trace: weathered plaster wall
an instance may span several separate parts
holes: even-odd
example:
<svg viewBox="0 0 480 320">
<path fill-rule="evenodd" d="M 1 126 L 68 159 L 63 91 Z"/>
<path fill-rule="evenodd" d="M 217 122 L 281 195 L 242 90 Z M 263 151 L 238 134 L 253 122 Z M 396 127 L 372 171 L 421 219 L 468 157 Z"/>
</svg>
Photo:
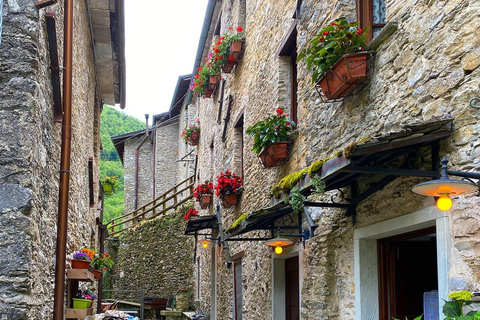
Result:
<svg viewBox="0 0 480 320">
<path fill-rule="evenodd" d="M 3 1 L 3 27 L 0 51 L 0 225 L 3 231 L 0 237 L 0 247 L 4 253 L 0 260 L 0 318 L 5 319 L 50 319 L 53 306 L 54 261 L 56 242 L 56 225 L 58 198 L 60 143 L 61 125 L 53 123 L 53 111 L 48 48 L 44 15 L 45 9 L 37 10 L 32 1 Z M 88 159 L 92 156 L 94 160 L 94 181 L 98 180 L 99 123 L 94 119 L 99 117 L 99 102 L 96 96 L 93 57 L 90 46 L 90 38 L 85 3 L 75 2 L 74 38 L 75 42 L 73 50 L 74 70 L 71 174 L 67 249 L 69 253 L 82 247 L 94 245 L 94 220 L 97 208 L 89 208 Z M 57 11 L 57 34 L 60 59 L 63 46 L 63 12 L 62 3 L 49 7 Z M 94 197 L 98 198 L 98 186 L 94 183 Z"/>
<path fill-rule="evenodd" d="M 151 137 L 148 137 L 139 150 L 138 163 L 138 193 L 137 208 L 140 207 L 153 200 L 152 187 L 153 189 L 153 169 L 152 165 L 153 159 Z M 125 141 L 124 158 L 124 197 L 125 213 L 135 210 L 135 181 L 136 159 L 136 150 L 140 145 L 145 136 L 141 136 Z"/>
<path fill-rule="evenodd" d="M 441 143 L 441 154 L 451 159 L 450 168 L 455 170 L 478 171 L 480 146 L 478 110 L 468 107 L 468 100 L 479 93 L 480 81 L 480 41 L 476 34 L 480 2 L 464 0 L 454 1 L 396 1 L 387 1 L 387 20 L 399 22 L 398 30 L 380 46 L 377 53 L 375 74 L 371 83 L 362 93 L 341 103 L 321 103 L 303 62 L 298 62 L 298 136 L 294 140 L 290 162 L 276 169 L 262 169 L 251 149 L 252 140 L 244 136 L 244 164 L 245 190 L 239 205 L 231 209 L 220 208 L 223 225 L 228 226 L 242 213 L 269 205 L 269 190 L 281 177 L 310 165 L 314 160 L 328 157 L 361 138 L 400 130 L 404 125 L 435 119 L 449 114 L 454 118 L 452 136 Z M 233 101 L 225 143 L 221 139 L 229 99 L 223 102 L 221 124 L 217 123 L 219 91 L 210 99 L 194 99 L 202 126 L 202 137 L 197 150 L 200 181 L 213 178 L 222 171 L 233 168 L 236 145 L 234 123 L 244 109 L 245 128 L 272 113 L 276 107 L 284 107 L 288 90 L 283 61 L 274 57 L 291 24 L 296 1 L 267 1 L 246 2 L 246 51 L 234 73 L 222 76 L 226 80 L 225 97 L 232 95 Z M 405 178 L 394 181 L 359 205 L 356 228 L 345 218 L 342 210 L 317 209 L 313 214 L 319 226 L 315 238 L 308 240 L 303 256 L 303 278 L 301 319 L 355 319 L 353 263 L 353 229 L 410 213 L 434 205 L 433 200 L 412 194 L 411 187 L 423 179 Z M 453 240 L 450 282 L 451 290 L 467 289 L 479 291 L 478 236 L 480 222 L 476 208 L 478 201 L 474 196 L 459 197 L 450 213 L 450 227 Z M 260 242 L 230 242 L 230 255 L 245 250 L 246 254 L 242 261 L 243 273 L 243 319 L 271 319 L 271 252 Z M 355 19 L 355 1 L 304 1 L 298 23 L 298 50 L 302 49 L 317 30 L 337 17 L 344 16 Z M 233 271 L 226 267 L 226 254 L 219 248 L 217 252 L 218 282 L 217 289 L 218 319 L 232 319 Z M 238 21 L 235 12 L 241 1 L 225 1 L 222 6 L 221 34 Z M 200 306 L 203 311 L 210 311 L 210 274 L 201 271 Z M 199 261 L 207 268 L 211 262 L 210 252 L 204 252 Z"/>
<path fill-rule="evenodd" d="M 113 287 L 117 290 L 145 290 L 145 297 L 161 297 L 168 298 L 174 295 L 183 288 L 192 293 L 194 289 L 194 282 L 193 278 L 194 268 L 193 253 L 194 239 L 190 236 L 184 236 L 185 222 L 182 212 L 144 222 L 135 228 L 125 231 L 121 236 L 117 254 L 117 263 L 114 267 Z M 138 298 L 138 293 L 131 293 Z M 124 276 L 120 278 L 121 272 Z M 120 293 L 114 292 L 115 295 Z"/>
</svg>

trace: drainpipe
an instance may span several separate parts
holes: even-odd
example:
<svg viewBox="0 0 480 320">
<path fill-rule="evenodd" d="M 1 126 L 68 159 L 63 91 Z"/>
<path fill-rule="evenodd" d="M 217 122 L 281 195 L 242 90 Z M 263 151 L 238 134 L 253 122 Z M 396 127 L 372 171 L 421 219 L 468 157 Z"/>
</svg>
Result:
<svg viewBox="0 0 480 320">
<path fill-rule="evenodd" d="M 60 175 L 59 195 L 57 229 L 56 263 L 55 276 L 54 299 L 54 320 L 63 320 L 64 316 L 65 267 L 68 218 L 68 203 L 70 172 L 71 139 L 72 105 L 72 56 L 73 34 L 73 0 L 64 0 L 64 51 L 63 100 L 63 118 L 62 125 Z"/>
<path fill-rule="evenodd" d="M 139 151 L 140 149 L 148 138 L 149 137 L 148 122 L 149 114 L 145 114 L 146 123 L 146 127 L 145 134 L 142 139 L 140 143 L 137 147 L 135 151 L 135 194 L 134 209 L 135 211 L 138 207 L 138 195 L 139 165 Z"/>
<path fill-rule="evenodd" d="M 152 185 L 153 186 L 152 191 L 152 199 L 153 201 L 156 197 L 156 149 L 156 129 L 157 131 L 155 120 L 155 116 L 153 119 L 152 130 L 153 158 L 152 174 L 153 178 Z"/>
</svg>

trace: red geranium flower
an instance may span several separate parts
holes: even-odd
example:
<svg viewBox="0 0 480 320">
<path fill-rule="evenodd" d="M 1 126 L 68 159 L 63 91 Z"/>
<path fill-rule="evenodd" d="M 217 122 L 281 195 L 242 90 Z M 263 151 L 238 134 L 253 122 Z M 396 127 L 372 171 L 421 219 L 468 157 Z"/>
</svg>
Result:
<svg viewBox="0 0 480 320">
<path fill-rule="evenodd" d="M 327 31 L 323 32 L 323 35 L 328 35 L 328 33 L 330 32 Z"/>
<path fill-rule="evenodd" d="M 357 31 L 357 35 L 361 35 L 363 33 L 363 29 L 358 29 Z"/>
<path fill-rule="evenodd" d="M 240 26 L 238 26 L 236 30 L 238 32 L 242 32 L 243 30 L 244 29 Z"/>
<path fill-rule="evenodd" d="M 228 58 L 229 60 L 234 61 L 235 60 L 234 57 L 230 55 Z"/>
</svg>

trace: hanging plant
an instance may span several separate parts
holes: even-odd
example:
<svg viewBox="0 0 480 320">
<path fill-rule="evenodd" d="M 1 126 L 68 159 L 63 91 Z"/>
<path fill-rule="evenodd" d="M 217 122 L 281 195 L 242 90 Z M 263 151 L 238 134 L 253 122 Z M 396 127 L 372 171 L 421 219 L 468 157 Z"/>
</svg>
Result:
<svg viewBox="0 0 480 320">
<path fill-rule="evenodd" d="M 295 213 L 299 213 L 303 210 L 304 206 L 303 201 L 303 196 L 300 192 L 300 188 L 296 187 L 292 189 L 290 195 L 290 200 L 289 202 L 292 208 Z"/>
<path fill-rule="evenodd" d="M 322 180 L 318 174 L 315 174 L 310 180 L 311 184 L 315 187 L 315 189 L 314 193 L 320 195 L 325 193 L 326 187 L 325 182 Z"/>
</svg>

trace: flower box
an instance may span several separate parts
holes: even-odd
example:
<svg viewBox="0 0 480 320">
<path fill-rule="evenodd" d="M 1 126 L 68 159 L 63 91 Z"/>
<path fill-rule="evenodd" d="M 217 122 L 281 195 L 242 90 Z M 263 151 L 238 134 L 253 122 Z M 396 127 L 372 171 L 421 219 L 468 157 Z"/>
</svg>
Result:
<svg viewBox="0 0 480 320">
<path fill-rule="evenodd" d="M 212 195 L 210 194 L 203 194 L 200 199 L 200 205 L 202 209 L 204 209 L 208 208 L 208 207 L 212 201 Z"/>
<path fill-rule="evenodd" d="M 82 260 L 72 259 L 71 261 L 72 269 L 88 269 L 90 265 L 90 261 L 86 260 Z"/>
<path fill-rule="evenodd" d="M 341 57 L 327 74 L 318 81 L 317 85 L 319 85 L 323 93 L 327 99 L 336 99 L 345 96 L 354 89 L 356 85 L 363 81 L 366 77 L 367 71 L 367 60 L 368 52 L 360 52 L 358 53 L 348 54 Z"/>
<path fill-rule="evenodd" d="M 227 73 L 231 73 L 234 67 L 237 63 L 237 61 L 228 59 L 224 61 L 226 62 L 225 63 L 222 67 L 222 72 Z"/>
<path fill-rule="evenodd" d="M 207 89 L 207 91 L 210 90 L 213 92 L 216 88 L 218 84 L 219 80 L 219 77 L 216 75 L 212 76 L 210 76 L 209 79 Z"/>
<path fill-rule="evenodd" d="M 100 279 L 103 273 L 102 271 L 96 269 L 92 269 L 91 271 L 94 276 L 94 278 L 98 280 L 99 279 Z"/>
<path fill-rule="evenodd" d="M 191 134 L 190 141 L 188 143 L 190 146 L 194 146 L 198 145 L 199 141 L 199 132 L 195 132 Z"/>
<path fill-rule="evenodd" d="M 209 98 L 211 97 L 214 91 L 215 90 L 211 90 L 207 89 L 205 92 L 204 97 Z"/>
<path fill-rule="evenodd" d="M 230 50 L 230 54 L 234 59 L 236 61 L 239 59 L 242 53 L 243 45 L 243 41 L 234 41 L 231 43 Z"/>
<path fill-rule="evenodd" d="M 86 309 L 90 308 L 91 304 L 92 304 L 92 300 L 84 299 L 73 298 L 73 309 Z"/>
<path fill-rule="evenodd" d="M 102 186 L 105 194 L 108 195 L 112 195 L 113 193 L 113 185 L 109 183 L 103 183 Z"/>
<path fill-rule="evenodd" d="M 237 204 L 238 200 L 237 198 L 237 194 L 226 194 L 221 197 L 223 207 L 225 208 L 229 208 Z"/>
<path fill-rule="evenodd" d="M 260 160 L 265 168 L 269 168 L 281 165 L 288 157 L 289 142 L 285 141 L 270 144 L 259 156 Z"/>
</svg>

